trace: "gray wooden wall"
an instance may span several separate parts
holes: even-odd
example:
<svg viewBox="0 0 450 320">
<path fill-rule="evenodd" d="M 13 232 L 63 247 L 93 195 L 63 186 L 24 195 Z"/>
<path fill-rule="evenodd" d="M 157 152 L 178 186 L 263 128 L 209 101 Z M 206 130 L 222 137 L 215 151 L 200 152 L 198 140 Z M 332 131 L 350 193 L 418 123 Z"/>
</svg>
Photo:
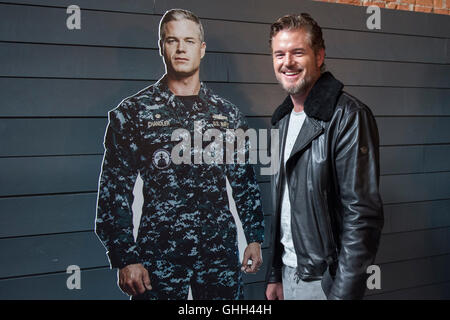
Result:
<svg viewBox="0 0 450 320">
<path fill-rule="evenodd" d="M 276 18 L 286 13 L 309 12 L 323 26 L 327 50 L 327 67 L 346 84 L 346 89 L 369 105 L 376 116 L 381 138 L 381 188 L 386 220 L 377 261 L 381 268 L 382 289 L 367 292 L 370 299 L 450 298 L 450 30 L 449 16 L 382 10 L 380 31 L 367 30 L 365 8 L 309 1 L 269 0 L 190 1 L 48 0 L 14 0 L 0 3 L 0 88 L 1 96 L 0 119 L 0 299 L 127 299 L 117 288 L 115 271 L 109 269 L 105 250 L 93 232 L 98 179 L 103 151 L 102 142 L 107 119 L 105 114 L 124 98 L 157 80 L 163 72 L 163 65 L 157 51 L 157 28 L 160 17 L 169 8 L 180 7 L 192 10 L 202 18 L 206 30 L 207 54 L 202 69 L 202 78 L 211 87 L 240 106 L 252 126 L 261 128 L 268 125 L 271 113 L 284 96 L 273 75 L 270 52 L 267 45 L 269 24 Z M 246 297 L 263 299 L 262 269 L 260 274 L 246 277 Z M 81 290 L 67 290 L 65 269 L 72 263 L 81 267 Z M 66 7 L 72 4 L 81 6 L 81 30 L 66 29 Z M 260 177 L 266 215 L 270 215 L 268 177 Z"/>
</svg>

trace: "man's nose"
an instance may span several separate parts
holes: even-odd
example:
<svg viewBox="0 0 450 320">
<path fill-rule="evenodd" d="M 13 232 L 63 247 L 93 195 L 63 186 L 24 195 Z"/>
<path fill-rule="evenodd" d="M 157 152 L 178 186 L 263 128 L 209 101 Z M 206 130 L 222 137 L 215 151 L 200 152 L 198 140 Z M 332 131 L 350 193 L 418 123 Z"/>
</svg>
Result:
<svg viewBox="0 0 450 320">
<path fill-rule="evenodd" d="M 185 52 L 186 46 L 184 42 L 183 41 L 179 41 L 178 43 L 177 50 L 179 52 Z"/>
<path fill-rule="evenodd" d="M 288 54 L 285 55 L 284 60 L 284 65 L 288 67 L 293 65 L 294 64 L 294 60 L 292 55 L 288 53 Z"/>
</svg>

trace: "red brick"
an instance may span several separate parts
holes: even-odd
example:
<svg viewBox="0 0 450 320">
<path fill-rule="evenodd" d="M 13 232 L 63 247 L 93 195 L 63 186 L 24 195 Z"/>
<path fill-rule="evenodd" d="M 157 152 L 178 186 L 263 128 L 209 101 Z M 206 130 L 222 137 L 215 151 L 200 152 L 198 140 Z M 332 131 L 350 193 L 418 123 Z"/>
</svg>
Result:
<svg viewBox="0 0 450 320">
<path fill-rule="evenodd" d="M 428 7 L 418 6 L 416 5 L 414 9 L 414 11 L 419 12 L 431 13 L 433 9 L 432 7 Z"/>
<path fill-rule="evenodd" d="M 384 2 L 370 1 L 365 1 L 364 4 L 364 6 L 370 6 L 374 5 L 379 7 L 381 8 L 385 8 L 385 4 Z"/>
<path fill-rule="evenodd" d="M 394 3 L 387 3 L 386 6 L 386 8 L 391 9 L 397 9 L 398 4 Z"/>
<path fill-rule="evenodd" d="M 443 0 L 433 0 L 433 7 L 438 9 L 443 8 L 444 8 L 444 4 Z"/>
<path fill-rule="evenodd" d="M 402 4 L 398 5 L 397 9 L 400 10 L 401 10 L 411 11 L 411 8 L 409 4 Z"/>
<path fill-rule="evenodd" d="M 433 5 L 433 0 L 416 0 L 416 5 L 428 7 L 432 7 Z"/>
<path fill-rule="evenodd" d="M 431 12 L 450 15 L 449 11 L 450 7 L 450 0 L 316 0 L 314 1 L 328 2 L 332 2 L 336 3 L 356 5 L 361 6 L 369 6 L 374 5 L 383 8 L 393 9 L 400 10 L 405 10 L 430 13 Z"/>
<path fill-rule="evenodd" d="M 433 13 L 439 14 L 443 14 L 450 15 L 450 10 L 448 9 L 435 9 L 437 8 L 433 9 Z"/>
<path fill-rule="evenodd" d="M 361 5 L 361 0 L 338 0 L 337 3 L 346 4 L 357 5 Z"/>
</svg>

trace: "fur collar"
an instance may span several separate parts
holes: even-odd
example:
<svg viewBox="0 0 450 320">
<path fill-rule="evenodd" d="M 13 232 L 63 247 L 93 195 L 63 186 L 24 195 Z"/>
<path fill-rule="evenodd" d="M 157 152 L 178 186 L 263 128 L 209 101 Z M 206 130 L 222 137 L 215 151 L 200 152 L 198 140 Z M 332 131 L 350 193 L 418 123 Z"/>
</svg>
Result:
<svg viewBox="0 0 450 320">
<path fill-rule="evenodd" d="M 337 100 L 341 93 L 343 85 L 339 80 L 335 79 L 333 75 L 329 72 L 324 72 L 316 82 L 307 97 L 304 106 L 304 110 L 307 116 L 324 121 L 329 121 L 333 114 Z M 288 95 L 281 105 L 277 108 L 273 114 L 271 122 L 273 126 L 286 115 L 292 111 L 293 105 L 292 101 L 289 95 Z"/>
</svg>

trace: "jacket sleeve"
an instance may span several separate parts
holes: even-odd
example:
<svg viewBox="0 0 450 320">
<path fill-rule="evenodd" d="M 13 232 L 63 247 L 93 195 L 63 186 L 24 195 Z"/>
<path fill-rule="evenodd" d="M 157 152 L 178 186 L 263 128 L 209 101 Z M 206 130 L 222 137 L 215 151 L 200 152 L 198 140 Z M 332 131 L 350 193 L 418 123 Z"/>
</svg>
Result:
<svg viewBox="0 0 450 320">
<path fill-rule="evenodd" d="M 269 283 L 282 282 L 282 268 L 283 264 L 282 260 L 282 256 L 284 248 L 280 241 L 280 230 L 279 223 L 277 223 L 277 218 L 274 213 L 278 210 L 276 209 L 278 195 L 276 177 L 278 176 L 283 181 L 282 171 L 285 169 L 281 169 L 283 165 L 280 160 L 276 165 L 276 172 L 271 175 L 271 198 L 272 210 L 270 235 L 269 237 L 270 241 L 269 246 L 270 246 L 269 255 L 271 258 L 271 265 L 267 266 L 270 268 L 268 280 Z M 273 141 L 271 136 L 270 145 L 270 150 L 272 150 L 272 145 L 275 145 L 278 149 L 277 156 L 281 156 L 281 150 L 279 150 L 279 141 Z M 278 124 L 272 127 L 272 130 L 279 130 Z M 279 140 L 279 137 L 275 138 Z"/>
<path fill-rule="evenodd" d="M 270 271 L 268 279 L 268 283 L 282 282 L 282 256 L 283 248 L 280 247 L 282 243 L 274 243 L 276 244 L 271 244 L 271 247 L 269 255 L 272 256 L 272 265 L 267 267 L 271 268 L 270 269 Z"/>
<path fill-rule="evenodd" d="M 111 268 L 122 268 L 130 264 L 139 263 L 139 253 L 133 237 L 133 218 L 132 208 L 134 184 L 138 174 L 136 163 L 137 146 L 134 140 L 136 129 L 133 125 L 133 120 L 119 107 L 109 113 L 109 123 L 106 132 L 104 143 L 105 151 L 99 184 L 96 223 L 95 232 L 107 250 Z"/>
<path fill-rule="evenodd" d="M 232 191 L 234 201 L 235 200 L 237 211 L 241 221 L 246 238 L 247 243 L 257 242 L 262 243 L 264 240 L 264 220 L 260 196 L 260 191 L 253 168 L 249 161 L 249 156 L 250 144 L 247 140 L 242 151 L 235 143 L 234 158 L 234 164 L 227 164 L 227 175 Z M 248 130 L 248 126 L 242 113 L 238 112 L 235 129 L 242 129 L 244 132 Z M 245 153 L 245 163 L 240 163 L 237 161 L 239 153 Z"/>
<path fill-rule="evenodd" d="M 383 224 L 383 210 L 381 198 L 379 192 L 379 141 L 378 132 L 375 120 L 369 109 L 365 107 L 350 110 L 348 115 L 344 116 L 339 131 L 336 144 L 335 172 L 343 211 L 342 224 L 342 235 L 340 241 L 340 250 L 335 277 L 328 299 L 361 299 L 365 293 L 367 274 L 367 269 L 374 261 Z"/>
</svg>

